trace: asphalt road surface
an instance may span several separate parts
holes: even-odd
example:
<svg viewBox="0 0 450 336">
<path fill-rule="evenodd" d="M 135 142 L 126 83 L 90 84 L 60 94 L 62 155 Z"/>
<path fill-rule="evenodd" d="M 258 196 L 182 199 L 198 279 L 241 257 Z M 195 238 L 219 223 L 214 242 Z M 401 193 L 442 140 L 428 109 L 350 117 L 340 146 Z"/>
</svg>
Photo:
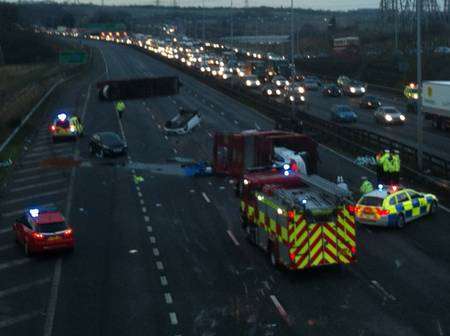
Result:
<svg viewBox="0 0 450 336">
<path fill-rule="evenodd" d="M 413 222 L 402 230 L 378 230 L 361 227 L 358 231 L 358 263 L 349 267 L 325 268 L 293 273 L 278 271 L 272 268 L 263 252 L 248 244 L 240 228 L 238 201 L 234 196 L 232 179 L 219 177 L 195 178 L 145 168 L 145 164 L 163 163 L 175 156 L 210 159 L 212 150 L 212 136 L 215 131 L 237 131 L 247 129 L 272 129 L 272 122 L 253 110 L 137 51 L 123 46 L 93 42 L 85 42 L 95 48 L 93 64 L 89 73 L 64 85 L 46 106 L 48 114 L 66 106 L 75 107 L 83 117 L 87 135 L 76 143 L 50 144 L 45 125 L 49 120 L 42 120 L 42 129 L 35 135 L 19 166 L 10 177 L 0 200 L 0 335 L 7 335 L 251 335 L 447 335 L 450 331 L 450 262 L 448 212 L 442 208 L 436 215 Z M 24 206 L 55 202 L 67 215 L 75 231 L 76 245 L 74 253 L 27 258 L 15 243 L 10 228 L 11 222 Z M 98 102 L 95 89 L 95 80 L 176 74 L 185 83 L 178 96 L 128 101 L 122 121 L 118 119 L 111 102 Z M 87 147 L 88 135 L 101 130 L 115 131 L 127 139 L 130 155 L 122 159 L 101 159 L 90 156 Z M 331 150 L 321 147 L 320 174 L 331 179 L 341 174 L 353 188 L 358 186 L 360 177 L 369 173 Z M 203 117 L 202 126 L 186 136 L 165 136 L 161 128 L 165 121 L 175 115 L 179 107 L 197 108 Z M 39 168 L 43 159 L 62 155 L 81 160 L 80 167 Z M 134 176 L 142 177 L 141 182 L 135 182 Z"/>
</svg>

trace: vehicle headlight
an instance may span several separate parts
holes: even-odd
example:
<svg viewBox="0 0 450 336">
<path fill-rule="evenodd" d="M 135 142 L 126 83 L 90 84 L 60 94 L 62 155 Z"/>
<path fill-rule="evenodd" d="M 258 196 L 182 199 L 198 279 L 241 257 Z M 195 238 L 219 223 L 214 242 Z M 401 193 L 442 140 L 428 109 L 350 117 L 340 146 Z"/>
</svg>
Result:
<svg viewBox="0 0 450 336">
<path fill-rule="evenodd" d="M 217 71 L 215 70 L 213 70 L 212 73 L 213 76 L 216 76 L 217 75 Z"/>
<path fill-rule="evenodd" d="M 223 76 L 223 79 L 228 79 L 228 75 L 227 74 L 223 74 L 222 78 Z"/>
<path fill-rule="evenodd" d="M 247 80 L 246 83 L 247 86 L 251 86 L 251 81 L 249 80 Z"/>
<path fill-rule="evenodd" d="M 393 119 L 391 115 L 390 114 L 386 114 L 385 116 L 385 120 L 389 122 L 391 122 Z"/>
<path fill-rule="evenodd" d="M 273 93 L 271 89 L 269 89 L 266 91 L 268 95 L 272 95 Z"/>
<path fill-rule="evenodd" d="M 275 91 L 277 95 L 280 95 L 281 93 L 282 92 L 278 89 Z"/>
<path fill-rule="evenodd" d="M 366 91 L 366 90 L 363 86 L 361 89 L 362 94 L 363 93 L 367 92 Z"/>
<path fill-rule="evenodd" d="M 277 80 L 276 83 L 277 86 L 280 86 L 281 85 L 281 81 L 279 80 Z"/>
<path fill-rule="evenodd" d="M 202 71 L 200 72 L 205 72 L 206 69 L 203 67 L 202 66 L 200 70 Z"/>
<path fill-rule="evenodd" d="M 184 57 L 182 59 L 181 57 L 181 62 L 185 63 L 184 62 L 186 61 Z"/>
<path fill-rule="evenodd" d="M 306 99 L 305 96 L 301 95 L 303 96 L 300 96 L 300 99 L 303 103 Z"/>
<path fill-rule="evenodd" d="M 258 86 L 262 83 L 258 80 L 256 82 L 257 87 Z"/>
<path fill-rule="evenodd" d="M 70 125 L 70 132 L 74 133 L 76 130 L 74 125 Z"/>
<path fill-rule="evenodd" d="M 372 106 L 372 103 L 370 102 L 368 102 L 368 106 Z"/>
<path fill-rule="evenodd" d="M 403 121 L 407 120 L 406 119 L 406 117 L 405 116 L 401 114 L 400 116 L 400 120 Z"/>
<path fill-rule="evenodd" d="M 418 93 L 415 93 L 412 95 L 413 99 L 417 100 L 419 97 Z"/>
<path fill-rule="evenodd" d="M 286 85 L 289 85 L 289 81 L 287 79 L 285 82 Z"/>
<path fill-rule="evenodd" d="M 222 76 L 224 73 L 221 69 L 218 73 L 218 74 Z"/>
<path fill-rule="evenodd" d="M 289 99 L 291 102 L 294 102 L 295 99 L 294 96 L 290 96 Z"/>
<path fill-rule="evenodd" d="M 299 87 L 298 91 L 299 89 L 299 93 L 300 93 L 302 94 L 306 92 L 305 91 L 304 87 Z"/>
<path fill-rule="evenodd" d="M 353 87 L 350 87 L 350 91 L 351 93 L 355 93 L 356 91 L 357 90 Z"/>
</svg>

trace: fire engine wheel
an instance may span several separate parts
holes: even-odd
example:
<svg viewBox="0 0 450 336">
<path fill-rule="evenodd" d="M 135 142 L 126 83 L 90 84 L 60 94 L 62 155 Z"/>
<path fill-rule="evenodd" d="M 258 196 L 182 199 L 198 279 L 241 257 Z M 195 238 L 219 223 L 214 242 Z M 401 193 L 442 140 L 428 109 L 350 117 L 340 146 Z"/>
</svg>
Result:
<svg viewBox="0 0 450 336">
<path fill-rule="evenodd" d="M 399 215 L 397 218 L 396 223 L 396 227 L 400 229 L 404 228 L 405 224 L 405 219 L 403 215 Z"/>
</svg>

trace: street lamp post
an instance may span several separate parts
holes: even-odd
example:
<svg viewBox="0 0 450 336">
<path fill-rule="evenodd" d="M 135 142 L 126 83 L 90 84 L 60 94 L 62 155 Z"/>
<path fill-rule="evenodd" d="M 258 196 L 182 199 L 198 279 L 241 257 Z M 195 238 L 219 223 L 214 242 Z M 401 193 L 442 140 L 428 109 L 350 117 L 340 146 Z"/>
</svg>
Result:
<svg viewBox="0 0 450 336">
<path fill-rule="evenodd" d="M 419 97 L 416 104 L 417 108 L 417 165 L 419 170 L 422 171 L 423 167 L 423 124 L 422 101 L 422 69 L 421 54 L 422 50 L 421 43 L 421 27 L 422 5 L 422 0 L 416 0 L 417 24 L 417 44 L 416 48 L 417 56 L 417 88 L 419 95 Z"/>
<path fill-rule="evenodd" d="M 230 38 L 231 44 L 234 48 L 234 26 L 233 17 L 233 0 L 230 0 Z"/>
</svg>

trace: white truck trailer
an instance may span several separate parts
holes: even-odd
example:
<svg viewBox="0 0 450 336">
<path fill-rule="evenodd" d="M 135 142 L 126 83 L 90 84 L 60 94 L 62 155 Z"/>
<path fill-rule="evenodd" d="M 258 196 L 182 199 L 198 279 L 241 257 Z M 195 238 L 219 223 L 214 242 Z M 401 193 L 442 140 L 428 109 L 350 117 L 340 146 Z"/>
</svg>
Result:
<svg viewBox="0 0 450 336">
<path fill-rule="evenodd" d="M 431 120 L 433 127 L 443 130 L 450 130 L 450 81 L 423 81 L 422 100 L 423 111 L 426 119 Z"/>
</svg>

